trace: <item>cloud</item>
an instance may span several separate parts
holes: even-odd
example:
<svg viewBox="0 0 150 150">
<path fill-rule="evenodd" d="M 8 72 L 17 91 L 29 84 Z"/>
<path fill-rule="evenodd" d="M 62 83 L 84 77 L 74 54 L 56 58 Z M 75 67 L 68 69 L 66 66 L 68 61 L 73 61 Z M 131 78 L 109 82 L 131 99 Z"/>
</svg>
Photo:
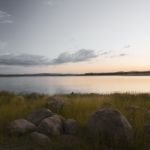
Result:
<svg viewBox="0 0 150 150">
<path fill-rule="evenodd" d="M 50 59 L 44 56 L 39 55 L 27 54 L 14 54 L 10 53 L 4 54 L 0 54 L 0 66 L 4 65 L 7 66 L 43 66 L 54 65 L 58 65 L 68 63 L 73 63 L 89 61 L 92 59 L 99 57 L 99 56 L 112 58 L 117 57 L 123 57 L 127 55 L 128 54 L 124 53 L 116 54 L 112 55 L 113 53 L 110 51 L 104 51 L 102 50 L 98 52 L 98 51 L 86 49 L 81 49 L 75 52 L 64 52 L 59 55 L 55 58 L 54 59 Z M 111 57 L 110 55 L 111 54 Z"/>
<path fill-rule="evenodd" d="M 98 57 L 98 53 L 97 55 L 94 50 L 90 50 L 82 49 L 76 52 L 72 53 L 70 53 L 66 52 L 61 54 L 50 63 L 55 64 L 59 64 L 71 62 L 80 62 L 90 60 L 90 59 Z"/>
<path fill-rule="evenodd" d="M 91 50 L 82 49 L 78 51 L 73 53 L 67 53 L 69 52 L 62 53 L 56 58 L 51 60 L 43 56 L 38 55 L 24 54 L 10 54 L 12 53 L 6 54 L 1 54 L 0 57 L 0 65 L 15 66 L 32 66 L 53 65 L 57 65 L 65 63 L 74 63 L 78 62 L 87 61 L 93 58 L 98 57 L 98 54 L 95 53 L 95 51 Z"/>
<path fill-rule="evenodd" d="M 3 54 L 1 55 L 0 56 L 0 65 L 4 65 L 15 66 L 31 66 L 42 65 L 46 65 L 48 64 L 48 60 L 43 56 L 38 55 L 24 54 Z"/>
<path fill-rule="evenodd" d="M 1 11 L 0 9 L 0 23 L 5 23 L 3 24 L 8 23 L 12 23 L 13 21 L 11 19 L 11 15 L 4 11 Z"/>
</svg>

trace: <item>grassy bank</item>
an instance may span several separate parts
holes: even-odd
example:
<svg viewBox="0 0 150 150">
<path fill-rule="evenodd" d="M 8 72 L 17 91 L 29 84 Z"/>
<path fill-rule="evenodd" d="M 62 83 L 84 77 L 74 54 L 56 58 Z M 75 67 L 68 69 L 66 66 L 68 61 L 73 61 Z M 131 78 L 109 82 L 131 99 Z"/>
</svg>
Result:
<svg viewBox="0 0 150 150">
<path fill-rule="evenodd" d="M 63 109 L 59 111 L 53 110 L 54 111 L 66 118 L 72 118 L 76 119 L 80 126 L 80 130 L 78 136 L 80 140 L 80 144 L 74 143 L 70 145 L 64 142 L 59 139 L 52 139 L 53 143 L 49 146 L 46 146 L 45 149 L 54 150 L 75 150 L 73 149 L 80 150 L 107 150 L 107 148 L 102 145 L 96 144 L 98 145 L 93 145 L 89 140 L 86 135 L 86 125 L 89 118 L 92 113 L 100 108 L 105 107 L 113 107 L 118 109 L 121 113 L 125 115 L 133 127 L 134 133 L 134 140 L 132 144 L 130 149 L 135 150 L 148 150 L 150 138 L 144 131 L 144 126 L 146 122 L 150 122 L 150 112 L 148 113 L 150 109 L 150 94 L 129 94 L 110 94 L 106 95 L 90 94 L 81 94 L 59 95 L 54 96 L 58 98 L 64 100 L 66 104 Z M 7 127 L 10 122 L 11 121 L 16 119 L 25 117 L 29 113 L 37 108 L 46 107 L 46 100 L 49 95 L 32 94 L 26 95 L 20 94 L 16 94 L 4 92 L 0 92 L 0 144 L 3 148 L 11 147 L 12 150 L 22 146 L 22 149 L 38 150 L 41 147 L 36 147 L 36 145 L 30 144 L 29 137 L 20 137 L 18 138 L 14 137 L 10 137 L 7 133 Z"/>
</svg>

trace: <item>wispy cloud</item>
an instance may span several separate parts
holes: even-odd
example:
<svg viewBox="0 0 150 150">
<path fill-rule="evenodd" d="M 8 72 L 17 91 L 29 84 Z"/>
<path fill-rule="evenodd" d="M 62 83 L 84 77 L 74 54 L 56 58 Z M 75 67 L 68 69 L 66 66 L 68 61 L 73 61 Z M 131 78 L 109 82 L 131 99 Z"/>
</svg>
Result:
<svg viewBox="0 0 150 150">
<path fill-rule="evenodd" d="M 122 53 L 118 52 L 114 52 L 113 50 L 106 51 L 108 50 L 102 50 L 100 51 L 99 52 L 99 56 L 109 58 L 116 58 L 119 57 L 117 58 L 122 57 L 129 55 L 127 53 L 123 53 L 122 51 Z"/>
<path fill-rule="evenodd" d="M 122 53 L 118 55 L 121 57 L 127 56 L 127 54 L 126 53 Z"/>
<path fill-rule="evenodd" d="M 113 52 L 109 50 L 110 51 L 106 50 L 100 50 L 99 52 L 99 56 L 108 56 Z"/>
<path fill-rule="evenodd" d="M 129 43 L 128 45 L 126 45 L 121 49 L 128 49 L 132 47 Z"/>
<path fill-rule="evenodd" d="M 4 11 L 1 11 L 0 9 L 0 23 L 5 23 L 3 24 L 8 23 L 12 23 L 13 21 L 11 19 L 11 15 Z"/>
<path fill-rule="evenodd" d="M 111 58 L 115 58 L 124 57 L 128 55 L 127 53 L 119 53 L 121 54 L 116 54 L 109 57 Z"/>
<path fill-rule="evenodd" d="M 0 65 L 18 66 L 29 66 L 52 65 L 57 65 L 67 63 L 73 63 L 87 61 L 93 58 L 95 58 L 99 56 L 94 52 L 96 51 L 90 50 L 82 49 L 73 53 L 69 53 L 69 52 L 62 53 L 56 58 L 51 60 L 43 56 L 38 55 L 24 54 L 1 54 L 0 57 Z"/>
<path fill-rule="evenodd" d="M 132 46 L 128 44 L 128 45 L 123 46 L 123 47 L 118 50 L 115 50 L 105 51 L 101 53 L 101 56 L 107 56 L 107 58 L 115 58 L 124 57 L 128 55 L 128 51 L 126 51 L 132 47 Z"/>
</svg>

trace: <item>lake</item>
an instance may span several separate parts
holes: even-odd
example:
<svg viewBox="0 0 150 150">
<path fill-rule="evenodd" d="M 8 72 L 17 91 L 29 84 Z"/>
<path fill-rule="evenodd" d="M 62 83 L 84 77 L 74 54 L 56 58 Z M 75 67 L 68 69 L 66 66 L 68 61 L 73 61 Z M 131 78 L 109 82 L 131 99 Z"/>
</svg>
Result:
<svg viewBox="0 0 150 150">
<path fill-rule="evenodd" d="M 139 92 L 141 93 L 150 92 L 150 77 L 148 76 L 77 76 L 75 77 L 71 76 L 67 77 L 14 77 L 8 78 L 10 77 L 4 77 L 0 78 L 0 90 L 21 93 L 27 93 L 34 92 L 51 94 L 68 93 L 74 92 L 77 93 L 107 93 L 122 92 L 120 93 L 127 92 Z"/>
</svg>

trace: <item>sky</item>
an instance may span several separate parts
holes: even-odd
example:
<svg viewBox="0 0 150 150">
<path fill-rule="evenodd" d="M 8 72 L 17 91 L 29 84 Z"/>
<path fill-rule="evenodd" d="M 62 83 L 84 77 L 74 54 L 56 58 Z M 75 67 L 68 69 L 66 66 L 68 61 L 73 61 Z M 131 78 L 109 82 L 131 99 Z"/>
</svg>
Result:
<svg viewBox="0 0 150 150">
<path fill-rule="evenodd" d="M 98 72 L 127 71 L 138 70 L 150 70 L 150 1 L 148 0 L 0 0 L 0 72 L 5 74 L 10 73 L 71 73 Z"/>
</svg>

